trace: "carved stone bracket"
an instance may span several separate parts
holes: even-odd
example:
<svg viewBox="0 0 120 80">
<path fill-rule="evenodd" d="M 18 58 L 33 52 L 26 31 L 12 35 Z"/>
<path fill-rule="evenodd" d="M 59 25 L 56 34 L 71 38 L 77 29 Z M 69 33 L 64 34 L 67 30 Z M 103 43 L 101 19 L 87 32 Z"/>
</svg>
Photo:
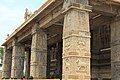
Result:
<svg viewBox="0 0 120 80">
<path fill-rule="evenodd" d="M 63 10 L 62 14 L 63 13 L 64 14 L 70 10 L 72 9 L 82 11 L 92 12 L 92 7 L 91 6 L 87 4 L 83 4 L 75 2 L 70 2 L 72 3 L 67 2 L 69 3 L 64 3 Z"/>
<path fill-rule="evenodd" d="M 32 35 L 34 35 L 34 34 L 39 32 L 39 28 L 37 27 L 39 27 L 39 23 L 36 22 L 32 28 Z"/>
</svg>

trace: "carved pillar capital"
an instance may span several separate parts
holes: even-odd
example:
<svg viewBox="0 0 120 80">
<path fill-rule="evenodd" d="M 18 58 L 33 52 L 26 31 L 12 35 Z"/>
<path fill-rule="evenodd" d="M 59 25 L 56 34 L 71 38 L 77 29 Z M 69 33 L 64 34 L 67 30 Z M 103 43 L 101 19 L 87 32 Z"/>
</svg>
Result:
<svg viewBox="0 0 120 80">
<path fill-rule="evenodd" d="M 39 26 L 40 24 L 36 22 L 32 28 L 32 35 L 33 35 L 37 33 L 39 34 L 39 33 L 43 32 L 42 29 L 39 28 Z"/>
<path fill-rule="evenodd" d="M 88 4 L 88 0 L 65 0 L 63 6 L 63 12 L 61 13 L 65 13 L 72 9 L 73 10 L 85 11 L 90 12 L 92 11 L 92 7 Z"/>
<path fill-rule="evenodd" d="M 17 42 L 17 38 L 14 38 L 12 42 L 12 46 L 15 46 Z"/>
<path fill-rule="evenodd" d="M 38 30 L 39 23 L 35 23 L 33 27 L 32 28 L 32 35 L 33 35 L 39 31 L 39 28 Z"/>
<path fill-rule="evenodd" d="M 120 15 L 117 15 L 114 17 L 113 18 L 111 25 L 113 25 L 118 22 L 120 22 Z"/>
</svg>

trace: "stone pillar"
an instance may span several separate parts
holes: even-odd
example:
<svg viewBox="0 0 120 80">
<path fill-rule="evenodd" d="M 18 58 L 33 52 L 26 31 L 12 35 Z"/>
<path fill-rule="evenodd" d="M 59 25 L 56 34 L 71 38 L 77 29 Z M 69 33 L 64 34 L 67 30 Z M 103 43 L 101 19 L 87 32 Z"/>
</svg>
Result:
<svg viewBox="0 0 120 80">
<path fill-rule="evenodd" d="M 64 0 L 63 13 L 64 14 L 65 14 L 64 20 L 63 37 L 63 74 L 62 78 L 65 80 L 73 79 L 82 80 L 90 80 L 90 60 L 91 56 L 90 51 L 90 35 L 89 18 L 89 12 L 91 11 L 91 7 L 88 4 L 88 0 Z"/>
<path fill-rule="evenodd" d="M 120 17 L 118 17 L 112 22 L 111 27 L 111 73 L 112 75 L 111 74 L 112 79 L 110 80 L 120 80 Z"/>
<path fill-rule="evenodd" d="M 16 45 L 16 42 L 13 46 L 13 50 L 12 59 L 12 65 L 11 78 L 15 79 L 19 79 L 23 78 L 24 62 L 24 58 L 25 52 L 24 54 L 25 50 L 25 46 L 23 44 L 17 43 Z"/>
<path fill-rule="evenodd" d="M 26 52 L 26 67 L 25 74 L 25 78 L 27 78 L 27 80 L 30 76 L 30 60 L 31 52 L 29 51 L 32 51 L 28 48 Z"/>
<path fill-rule="evenodd" d="M 11 76 L 11 71 L 12 57 L 12 53 L 10 49 L 5 48 L 3 59 L 2 73 L 2 79 L 9 79 Z"/>
<path fill-rule="evenodd" d="M 30 70 L 30 75 L 35 79 L 41 79 L 46 78 L 46 74 L 47 60 L 47 37 L 46 33 L 42 30 L 37 28 L 38 26 L 37 22 L 34 27 L 33 25 L 32 33 L 33 33 L 32 39 L 31 54 L 31 62 L 30 67 L 31 65 Z"/>
</svg>

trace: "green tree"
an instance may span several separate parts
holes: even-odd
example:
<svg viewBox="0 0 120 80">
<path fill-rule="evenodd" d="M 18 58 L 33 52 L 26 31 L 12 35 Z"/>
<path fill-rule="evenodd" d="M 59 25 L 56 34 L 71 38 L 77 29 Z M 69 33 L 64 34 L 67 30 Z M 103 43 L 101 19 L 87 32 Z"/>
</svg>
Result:
<svg viewBox="0 0 120 80">
<path fill-rule="evenodd" d="M 3 60 L 4 48 L 2 47 L 0 47 L 0 58 Z"/>
</svg>

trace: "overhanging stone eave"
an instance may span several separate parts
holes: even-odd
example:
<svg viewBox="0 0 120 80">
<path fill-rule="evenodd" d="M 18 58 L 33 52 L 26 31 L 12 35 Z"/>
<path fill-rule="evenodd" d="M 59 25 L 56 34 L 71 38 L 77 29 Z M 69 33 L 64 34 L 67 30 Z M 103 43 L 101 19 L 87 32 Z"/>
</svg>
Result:
<svg viewBox="0 0 120 80">
<path fill-rule="evenodd" d="M 39 9 L 35 11 L 33 15 L 27 20 L 24 22 L 22 23 L 24 24 L 19 25 L 21 26 L 17 28 L 6 40 L 1 46 L 3 46 L 7 45 L 7 44 L 11 38 L 12 39 L 19 31 L 20 33 L 21 28 L 22 29 L 28 24 L 32 21 L 34 21 L 39 14 L 43 11 L 54 2 L 56 1 L 54 0 L 47 0 Z"/>
<path fill-rule="evenodd" d="M 111 0 L 111 3 L 114 4 L 119 5 L 120 7 L 120 0 Z"/>
<path fill-rule="evenodd" d="M 113 4 L 112 0 L 107 1 L 101 0 L 90 0 L 90 4 L 92 7 L 92 11 L 96 13 L 98 13 L 104 15 L 113 17 L 114 16 L 118 14 L 118 12 L 119 6 L 117 4 Z"/>
</svg>

